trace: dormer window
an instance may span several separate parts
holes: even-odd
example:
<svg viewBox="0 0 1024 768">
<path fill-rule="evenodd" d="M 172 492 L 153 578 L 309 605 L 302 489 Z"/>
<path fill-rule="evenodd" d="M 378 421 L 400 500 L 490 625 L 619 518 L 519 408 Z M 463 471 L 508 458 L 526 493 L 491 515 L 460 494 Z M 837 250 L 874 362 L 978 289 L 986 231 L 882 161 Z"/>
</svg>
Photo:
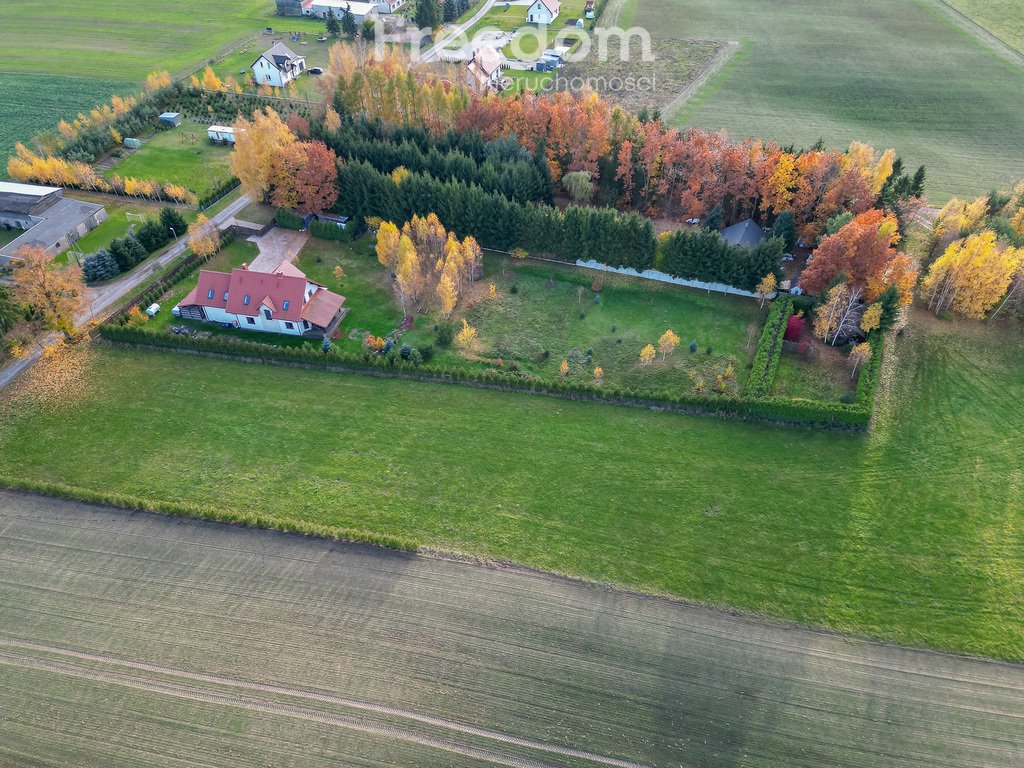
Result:
<svg viewBox="0 0 1024 768">
<path fill-rule="evenodd" d="M 263 309 L 265 319 L 270 320 L 272 319 L 272 313 L 270 309 L 266 308 Z"/>
<path fill-rule="evenodd" d="M 290 302 L 288 300 L 284 300 L 283 303 L 282 307 L 283 311 L 288 311 Z"/>
<path fill-rule="evenodd" d="M 247 306 L 250 304 L 251 299 L 250 295 L 245 295 L 243 300 L 243 304 Z"/>
<path fill-rule="evenodd" d="M 208 292 L 208 299 L 212 300 L 213 299 L 215 294 L 215 290 L 211 288 Z"/>
<path fill-rule="evenodd" d="M 226 302 L 228 299 L 228 293 L 226 290 L 223 295 L 223 300 Z"/>
</svg>

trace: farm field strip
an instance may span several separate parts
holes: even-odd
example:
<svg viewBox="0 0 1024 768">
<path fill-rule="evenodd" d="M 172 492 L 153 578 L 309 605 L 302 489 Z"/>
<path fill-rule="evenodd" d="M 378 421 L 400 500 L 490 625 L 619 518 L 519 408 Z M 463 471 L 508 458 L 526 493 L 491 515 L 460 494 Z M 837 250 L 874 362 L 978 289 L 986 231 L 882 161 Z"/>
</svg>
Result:
<svg viewBox="0 0 1024 768">
<path fill-rule="evenodd" d="M 86 753 L 93 764 L 174 765 L 181 732 L 214 755 L 282 754 L 305 743 L 292 765 L 344 764 L 352 744 L 379 758 L 362 764 L 408 764 L 393 753 L 414 748 L 417 765 L 435 762 L 440 752 L 451 765 L 706 765 L 888 767 L 1017 764 L 1024 755 L 1024 667 L 879 645 L 511 569 L 501 569 L 253 530 L 0 492 L 0 625 L 0 707 L 12 696 L 20 706 L 0 722 L 0 760 L 57 762 Z M 56 720 L 67 724 L 46 741 L 31 736 Z"/>
<path fill-rule="evenodd" d="M 620 768 L 644 768 L 640 764 L 557 745 L 509 735 L 495 730 L 479 728 L 409 710 L 317 692 L 199 673 L 51 646 L 22 642 L 0 636 L 0 647 L 57 657 L 62 659 L 89 662 L 186 681 L 210 684 L 334 705 L 373 714 L 395 717 L 497 742 Z M 191 687 L 170 686 L 165 683 L 148 681 L 143 677 L 116 672 L 89 669 L 69 663 L 57 663 L 23 654 L 0 651 L 0 663 L 27 666 L 119 684 L 159 693 L 209 701 L 217 700 L 226 705 L 274 711 L 273 704 Z M 307 710 L 278 707 L 277 713 L 314 719 L 343 727 L 362 728 L 371 732 L 509 765 L 525 764 L 505 756 L 472 751 L 460 752 L 455 744 L 426 738 L 388 726 L 375 726 L 370 723 L 360 723 L 344 718 L 323 719 L 331 716 Z"/>
</svg>

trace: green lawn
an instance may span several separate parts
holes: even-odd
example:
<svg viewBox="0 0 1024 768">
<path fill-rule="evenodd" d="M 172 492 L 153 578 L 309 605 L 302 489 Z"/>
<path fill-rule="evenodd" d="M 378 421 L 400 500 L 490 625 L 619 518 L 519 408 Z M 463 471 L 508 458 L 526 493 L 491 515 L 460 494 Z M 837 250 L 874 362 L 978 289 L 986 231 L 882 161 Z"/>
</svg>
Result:
<svg viewBox="0 0 1024 768">
<path fill-rule="evenodd" d="M 814 348 L 818 350 L 818 357 L 814 359 L 804 359 L 797 351 L 783 351 L 771 395 L 793 398 L 829 401 L 839 401 L 845 394 L 854 395 L 856 384 L 856 378 L 851 378 L 851 371 L 845 355 L 841 350 L 825 345 L 813 340 Z"/>
<path fill-rule="evenodd" d="M 101 204 L 105 207 L 108 219 L 76 242 L 76 250 L 89 254 L 108 246 L 112 240 L 124 236 L 132 225 L 139 226 L 143 220 L 129 220 L 127 213 L 140 213 L 152 217 L 158 216 L 160 211 L 167 204 L 136 200 L 127 200 L 106 195 L 96 195 L 81 191 L 75 191 L 68 196 Z M 56 258 L 57 262 L 67 261 L 69 252 L 65 251 Z M 181 210 L 187 221 L 195 217 L 194 212 Z M 183 237 L 185 232 L 178 235 Z"/>
<path fill-rule="evenodd" d="M 753 301 L 613 275 L 605 276 L 599 304 L 591 288 L 597 272 L 557 264 L 517 263 L 508 257 L 488 252 L 483 277 L 460 301 L 450 321 L 457 326 L 463 317 L 478 330 L 479 342 L 470 356 L 438 345 L 434 328 L 444 321 L 433 308 L 426 314 L 415 314 L 415 327 L 401 341 L 417 348 L 433 346 L 435 364 L 464 367 L 495 366 L 500 357 L 503 367 L 516 363 L 525 374 L 550 381 L 561 377 L 560 365 L 563 360 L 570 362 L 569 380 L 591 383 L 595 366 L 602 367 L 607 385 L 690 392 L 701 381 L 705 392 L 711 392 L 717 377 L 731 362 L 733 374 L 726 391 L 738 392 L 747 376 L 747 365 L 755 352 L 765 312 Z M 350 244 L 311 239 L 296 263 L 309 277 L 344 295 L 349 312 L 339 327 L 339 349 L 359 352 L 366 331 L 381 337 L 397 329 L 403 314 L 391 291 L 389 277 L 377 261 L 372 245 L 365 239 Z M 666 329 L 673 329 L 683 340 L 673 355 L 643 368 L 639 364 L 639 351 L 647 344 L 656 344 Z M 257 339 L 269 343 L 292 342 L 286 337 L 265 334 Z M 173 293 L 178 298 L 194 285 L 193 280 Z M 496 285 L 497 299 L 488 299 L 488 285 Z M 341 265 L 346 277 L 339 282 L 333 273 Z M 690 341 L 697 341 L 698 352 L 689 352 Z"/>
<path fill-rule="evenodd" d="M 941 203 L 951 195 L 975 196 L 1024 175 L 1024 72 L 996 55 L 959 27 L 930 0 L 865 0 L 855 3 L 833 0 L 814 2 L 745 0 L 646 0 L 637 3 L 632 22 L 649 30 L 653 36 L 747 41 L 750 53 L 673 118 L 682 124 L 727 130 L 737 137 L 753 136 L 806 146 L 823 137 L 828 145 L 844 147 L 853 139 L 896 149 L 908 166 L 927 165 L 930 200 Z"/>
<path fill-rule="evenodd" d="M 553 73 L 549 72 L 539 72 L 506 70 L 503 75 L 512 78 L 512 84 L 510 88 L 502 93 L 509 95 L 514 95 L 526 90 L 531 90 L 538 91 L 548 83 L 553 78 Z"/>
<path fill-rule="evenodd" d="M 411 537 L 425 546 L 454 550 L 895 641 L 1022 660 L 1024 656 L 1024 561 L 1021 550 L 1024 431 L 1024 344 L 1019 336 L 971 324 L 946 324 L 918 315 L 906 335 L 892 344 L 875 432 L 867 435 L 755 425 L 445 385 L 327 373 L 117 348 L 102 349 L 74 400 L 61 397 L 53 408 L 36 407 L 9 395 L 0 414 L 0 476 L 271 515 Z"/>
<path fill-rule="evenodd" d="M 103 174 L 107 178 L 118 176 L 158 180 L 162 183 L 172 182 L 183 186 L 202 197 L 230 178 L 231 148 L 211 143 L 207 136 L 207 126 L 185 120 L 181 126 L 158 132 L 149 137 L 140 149 L 134 151 Z M 195 143 L 187 140 L 188 134 L 193 134 L 197 139 Z"/>
<path fill-rule="evenodd" d="M 275 214 L 275 210 L 272 206 L 257 202 L 250 202 L 237 214 L 236 218 L 240 220 L 262 225 L 270 224 L 274 220 Z"/>
<path fill-rule="evenodd" d="M 317 67 L 326 68 L 329 61 L 329 51 L 333 44 L 339 44 L 339 40 L 330 40 L 326 42 L 318 42 L 316 38 L 326 32 L 323 20 L 305 19 L 279 19 L 289 29 L 306 33 L 300 42 L 294 42 L 286 35 L 283 42 L 296 53 L 305 58 L 307 68 Z M 223 79 L 229 76 L 244 87 L 250 88 L 252 75 L 251 66 L 258 56 L 271 45 L 269 38 L 260 37 L 247 42 L 211 66 L 216 74 Z M 296 97 L 318 102 L 322 97 L 317 87 L 318 77 L 304 74 L 294 81 Z"/>
</svg>

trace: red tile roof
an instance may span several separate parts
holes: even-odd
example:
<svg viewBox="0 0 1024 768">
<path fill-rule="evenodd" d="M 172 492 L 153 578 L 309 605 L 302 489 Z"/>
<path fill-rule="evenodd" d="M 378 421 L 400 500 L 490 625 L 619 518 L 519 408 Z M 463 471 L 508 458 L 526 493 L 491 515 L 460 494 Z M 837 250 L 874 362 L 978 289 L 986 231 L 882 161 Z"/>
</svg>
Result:
<svg viewBox="0 0 1024 768">
<path fill-rule="evenodd" d="M 344 303 L 345 297 L 320 287 L 311 297 L 309 301 L 302 310 L 302 319 L 322 328 L 327 328 Z"/>
<path fill-rule="evenodd" d="M 271 310 L 275 319 L 297 322 L 303 320 L 322 327 L 327 327 L 344 304 L 345 298 L 308 279 L 303 272 L 289 262 L 282 262 L 275 273 L 256 272 L 242 268 L 233 269 L 230 274 L 201 269 L 197 285 L 179 304 L 183 306 L 195 305 L 222 309 L 232 314 L 258 316 L 263 305 Z M 307 283 L 315 289 L 307 303 L 305 299 Z"/>
</svg>

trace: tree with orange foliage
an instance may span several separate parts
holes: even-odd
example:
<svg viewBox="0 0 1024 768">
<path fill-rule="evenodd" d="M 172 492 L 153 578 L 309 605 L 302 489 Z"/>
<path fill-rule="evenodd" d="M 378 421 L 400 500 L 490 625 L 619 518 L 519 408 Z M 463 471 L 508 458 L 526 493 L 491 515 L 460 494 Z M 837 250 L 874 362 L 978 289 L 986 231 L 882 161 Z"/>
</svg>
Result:
<svg viewBox="0 0 1024 768">
<path fill-rule="evenodd" d="M 334 151 L 320 141 L 287 143 L 273 160 L 270 180 L 272 188 L 271 201 L 275 206 L 296 210 L 302 214 L 319 213 L 332 207 L 338 198 L 336 157 Z"/>
<path fill-rule="evenodd" d="M 872 294 L 879 293 L 891 282 L 891 276 L 886 278 L 888 268 L 897 255 L 894 246 L 899 240 L 897 221 L 893 215 L 872 209 L 857 216 L 833 235 L 825 237 L 813 254 L 813 259 L 801 275 L 800 284 L 804 291 L 813 295 L 821 295 L 836 276 L 843 274 L 851 287 L 863 290 L 871 286 Z M 869 300 L 873 300 L 874 295 L 868 295 Z"/>
<path fill-rule="evenodd" d="M 81 268 L 69 264 L 59 265 L 52 263 L 52 255 L 41 246 L 22 246 L 12 259 L 12 297 L 15 303 L 28 306 L 49 328 L 71 333 L 74 328 L 76 314 L 84 309 L 85 291 Z"/>
</svg>

